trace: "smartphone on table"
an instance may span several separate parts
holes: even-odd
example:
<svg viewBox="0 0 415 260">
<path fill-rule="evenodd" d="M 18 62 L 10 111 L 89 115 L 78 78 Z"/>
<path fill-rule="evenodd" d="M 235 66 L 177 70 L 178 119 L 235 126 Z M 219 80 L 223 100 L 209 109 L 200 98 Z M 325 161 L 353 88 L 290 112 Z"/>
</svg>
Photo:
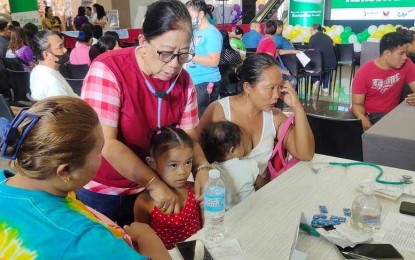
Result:
<svg viewBox="0 0 415 260">
<path fill-rule="evenodd" d="M 405 214 L 415 216 L 415 203 L 407 202 L 408 201 L 403 201 L 400 206 L 399 212 L 403 214 Z"/>
<path fill-rule="evenodd" d="M 339 251 L 342 255 L 344 259 L 367 259 L 390 260 L 402 260 L 404 259 L 400 253 L 390 244 L 359 244 L 352 248 L 350 247 L 342 248 L 338 246 L 337 247 Z"/>
<path fill-rule="evenodd" d="M 194 241 L 189 241 L 181 242 L 176 244 L 176 247 L 179 251 L 183 259 L 184 260 L 213 260 L 213 258 L 210 253 L 201 240 L 192 240 Z"/>
</svg>

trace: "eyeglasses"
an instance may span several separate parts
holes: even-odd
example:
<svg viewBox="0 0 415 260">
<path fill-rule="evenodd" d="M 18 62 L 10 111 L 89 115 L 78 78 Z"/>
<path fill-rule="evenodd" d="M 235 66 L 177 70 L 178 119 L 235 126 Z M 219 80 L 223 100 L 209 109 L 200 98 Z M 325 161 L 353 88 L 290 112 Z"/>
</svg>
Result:
<svg viewBox="0 0 415 260">
<path fill-rule="evenodd" d="M 159 60 L 165 63 L 168 63 L 175 59 L 177 56 L 179 64 L 180 63 L 187 63 L 191 61 L 195 55 L 194 53 L 178 53 L 176 54 L 172 52 L 166 51 L 157 51 L 158 57 L 159 55 Z"/>
</svg>

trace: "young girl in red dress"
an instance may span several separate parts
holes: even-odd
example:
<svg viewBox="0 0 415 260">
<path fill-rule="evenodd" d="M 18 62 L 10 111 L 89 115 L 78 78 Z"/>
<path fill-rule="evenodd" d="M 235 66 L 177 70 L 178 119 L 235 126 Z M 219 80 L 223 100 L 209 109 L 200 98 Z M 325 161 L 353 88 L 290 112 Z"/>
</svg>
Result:
<svg viewBox="0 0 415 260">
<path fill-rule="evenodd" d="M 172 249 L 176 243 L 183 241 L 198 231 L 201 227 L 201 218 L 199 206 L 195 199 L 195 195 L 193 191 L 192 183 L 188 182 L 187 180 L 191 172 L 194 152 L 192 139 L 181 129 L 173 126 L 156 128 L 150 144 L 150 156 L 146 158 L 146 162 L 153 170 L 157 172 L 160 179 L 166 183 L 179 198 L 180 212 L 176 214 L 169 215 L 163 214 L 167 209 L 160 205 L 160 207 L 156 207 L 156 202 L 152 199 L 147 189 L 138 196 L 134 206 L 134 211 L 135 221 L 149 224 L 154 230 L 163 242 L 167 249 Z M 149 183 L 153 182 L 152 178 Z"/>
</svg>

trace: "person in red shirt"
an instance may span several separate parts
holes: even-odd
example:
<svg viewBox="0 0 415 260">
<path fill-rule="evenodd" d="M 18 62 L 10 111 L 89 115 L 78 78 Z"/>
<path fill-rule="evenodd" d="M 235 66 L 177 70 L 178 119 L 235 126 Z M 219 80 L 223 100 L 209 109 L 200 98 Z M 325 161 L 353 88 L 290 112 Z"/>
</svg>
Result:
<svg viewBox="0 0 415 260">
<path fill-rule="evenodd" d="M 357 72 L 352 84 L 352 111 L 357 118 L 362 120 L 362 124 L 365 131 L 396 107 L 399 103 L 400 96 L 405 83 L 409 85 L 412 91 L 415 92 L 415 66 L 413 62 L 407 58 L 408 43 L 410 43 L 410 39 L 401 34 L 396 32 L 392 32 L 384 35 L 380 42 L 380 57 L 369 62 L 362 66 Z M 415 94 L 409 94 L 405 100 L 410 105 L 415 105 Z"/>
</svg>

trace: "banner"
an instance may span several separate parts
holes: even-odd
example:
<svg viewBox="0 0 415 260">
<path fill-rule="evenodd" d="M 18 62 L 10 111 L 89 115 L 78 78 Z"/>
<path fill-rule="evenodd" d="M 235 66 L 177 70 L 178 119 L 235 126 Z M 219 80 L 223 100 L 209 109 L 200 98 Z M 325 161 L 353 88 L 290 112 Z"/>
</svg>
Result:
<svg viewBox="0 0 415 260">
<path fill-rule="evenodd" d="M 304 27 L 309 27 L 313 24 L 323 24 L 324 14 L 324 0 L 290 0 L 289 5 L 289 24 L 294 26 L 298 24 Z"/>
<path fill-rule="evenodd" d="M 29 22 L 34 24 L 38 26 L 40 29 L 41 25 L 41 20 L 39 14 L 37 0 L 32 0 L 16 1 L 10 0 L 9 2 L 11 15 L 13 20 L 18 21 L 21 25 L 22 26 Z"/>
<path fill-rule="evenodd" d="M 415 0 L 393 0 L 395 1 L 387 0 L 333 0 L 331 4 L 331 20 L 415 20 Z"/>
</svg>

